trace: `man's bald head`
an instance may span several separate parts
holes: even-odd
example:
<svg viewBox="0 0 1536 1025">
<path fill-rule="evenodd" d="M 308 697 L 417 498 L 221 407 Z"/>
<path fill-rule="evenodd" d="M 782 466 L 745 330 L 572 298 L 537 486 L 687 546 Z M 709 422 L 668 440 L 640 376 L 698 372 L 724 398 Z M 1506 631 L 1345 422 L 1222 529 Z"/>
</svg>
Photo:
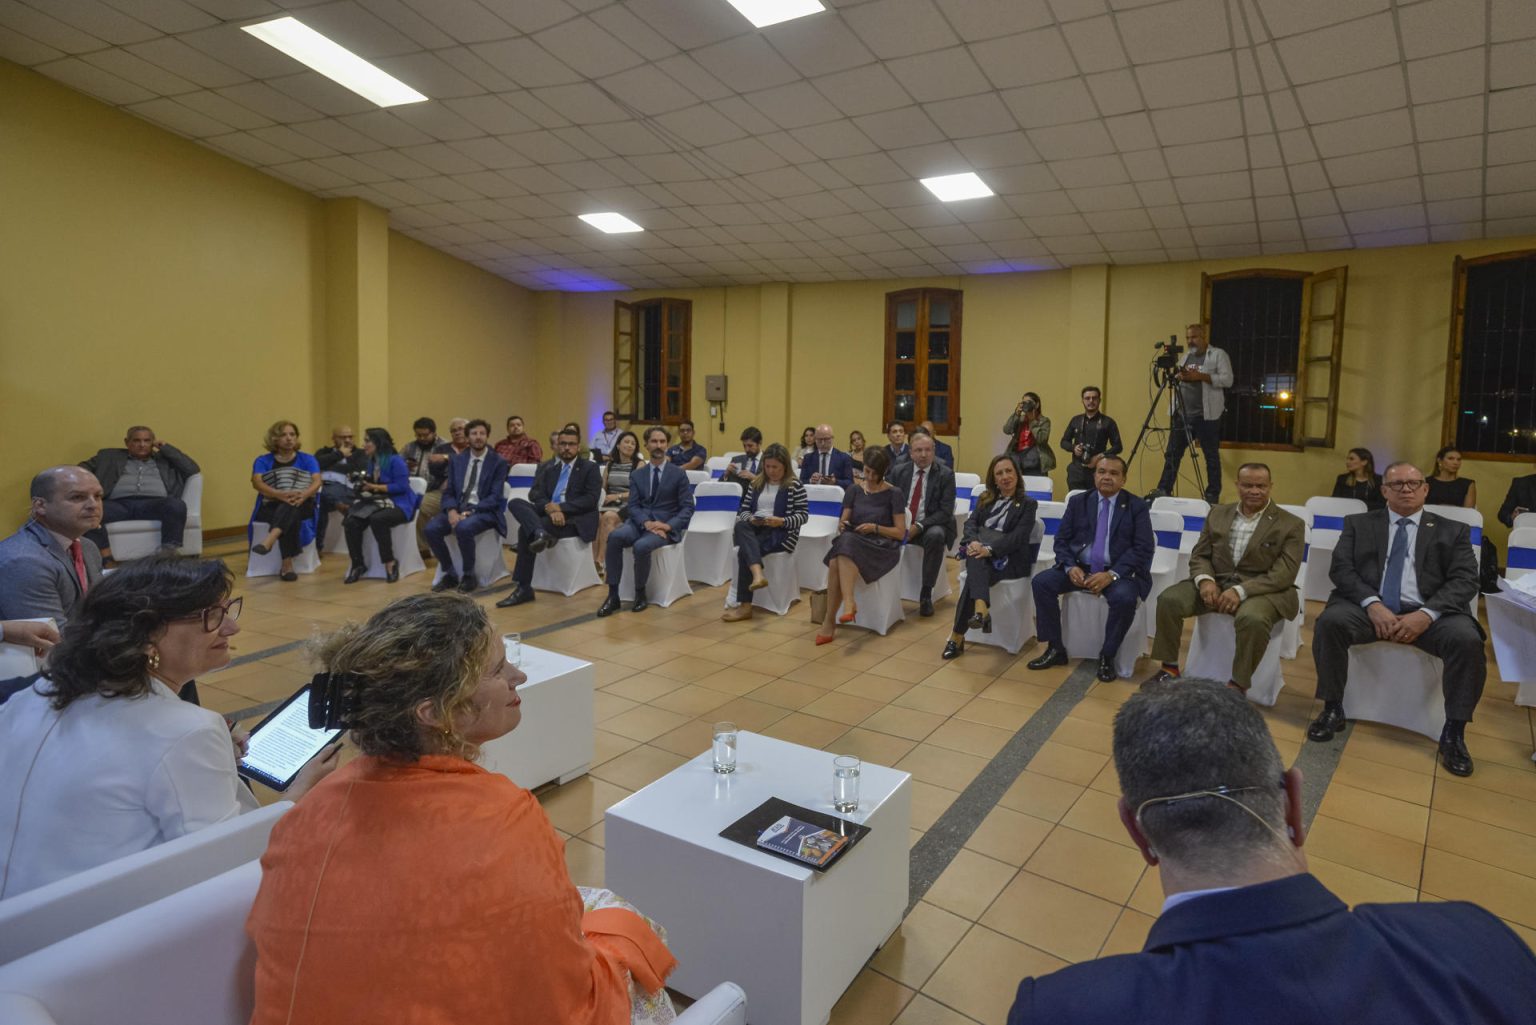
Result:
<svg viewBox="0 0 1536 1025">
<path fill-rule="evenodd" d="M 40 472 L 31 481 L 32 516 L 49 530 L 72 540 L 101 525 L 103 493 L 100 483 L 93 474 L 79 466 L 55 466 Z"/>
</svg>

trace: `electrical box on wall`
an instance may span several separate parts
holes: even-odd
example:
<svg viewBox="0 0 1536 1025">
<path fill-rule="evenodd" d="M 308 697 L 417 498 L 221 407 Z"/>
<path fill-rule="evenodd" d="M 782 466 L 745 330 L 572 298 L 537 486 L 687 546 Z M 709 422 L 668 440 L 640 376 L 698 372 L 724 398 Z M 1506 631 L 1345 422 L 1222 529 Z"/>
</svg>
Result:
<svg viewBox="0 0 1536 1025">
<path fill-rule="evenodd" d="M 705 379 L 705 400 L 712 403 L 727 401 L 727 375 L 707 375 Z"/>
</svg>

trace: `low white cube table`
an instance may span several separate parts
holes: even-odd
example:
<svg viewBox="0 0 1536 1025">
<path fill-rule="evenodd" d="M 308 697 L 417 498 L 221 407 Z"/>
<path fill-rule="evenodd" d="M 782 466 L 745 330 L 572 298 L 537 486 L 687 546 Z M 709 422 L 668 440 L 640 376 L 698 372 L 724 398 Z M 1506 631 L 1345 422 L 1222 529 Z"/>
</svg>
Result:
<svg viewBox="0 0 1536 1025">
<path fill-rule="evenodd" d="M 594 700 L 595 674 L 591 663 L 559 653 L 522 644 L 521 669 L 529 679 L 517 689 L 522 701 L 522 719 L 517 729 L 482 746 L 480 763 L 488 770 L 506 775 L 520 786 L 530 789 L 553 780 L 563 784 L 588 772 L 594 755 Z"/>
<path fill-rule="evenodd" d="M 725 839 L 717 834 L 771 797 L 830 815 L 834 754 L 743 731 L 739 736 L 737 771 L 730 775 L 715 774 L 708 751 L 608 809 L 605 820 L 605 885 L 664 926 L 679 965 L 667 984 L 695 999 L 727 979 L 745 990 L 751 1025 L 821 1025 L 867 961 L 900 925 L 908 897 L 911 802 L 908 773 L 867 763 L 862 766 L 860 810 L 839 816 L 869 826 L 872 831 L 823 873 Z"/>
</svg>

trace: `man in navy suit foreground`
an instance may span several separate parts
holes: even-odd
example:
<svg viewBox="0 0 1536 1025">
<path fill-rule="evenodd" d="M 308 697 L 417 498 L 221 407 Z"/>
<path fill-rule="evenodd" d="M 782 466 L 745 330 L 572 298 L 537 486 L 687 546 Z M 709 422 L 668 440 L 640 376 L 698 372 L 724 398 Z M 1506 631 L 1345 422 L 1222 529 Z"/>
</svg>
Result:
<svg viewBox="0 0 1536 1025">
<path fill-rule="evenodd" d="M 610 593 L 595 614 L 604 618 L 620 609 L 619 591 L 623 568 L 623 549 L 632 548 L 635 592 L 631 612 L 643 612 L 649 605 L 646 593 L 652 552 L 664 546 L 681 542 L 696 506 L 686 473 L 668 459 L 669 432 L 663 427 L 651 427 L 645 431 L 645 445 L 651 460 L 631 473 L 626 521 L 608 536 L 606 551 L 606 578 Z"/>
<path fill-rule="evenodd" d="M 1242 695 L 1213 680 L 1173 680 L 1147 683 L 1123 704 L 1114 721 L 1113 750 L 1122 793 L 1120 820 L 1148 863 L 1159 868 L 1166 900 L 1141 952 L 1083 963 L 1021 983 L 1007 1025 L 1137 1022 L 1141 1025 L 1323 1025 L 1529 1024 L 1536 1004 L 1536 958 L 1512 930 L 1484 909 L 1466 902 L 1363 904 L 1351 910 L 1306 870 L 1300 771 L 1285 768 L 1260 713 Z"/>
</svg>

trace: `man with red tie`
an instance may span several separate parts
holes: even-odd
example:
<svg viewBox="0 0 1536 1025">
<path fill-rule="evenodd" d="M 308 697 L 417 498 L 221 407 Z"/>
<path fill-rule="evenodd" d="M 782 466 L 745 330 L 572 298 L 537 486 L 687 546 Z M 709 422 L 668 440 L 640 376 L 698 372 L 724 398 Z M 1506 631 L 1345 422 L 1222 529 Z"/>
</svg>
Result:
<svg viewBox="0 0 1536 1025">
<path fill-rule="evenodd" d="M 61 629 L 90 589 L 102 576 L 99 547 L 83 535 L 101 525 L 104 492 L 95 475 L 78 466 L 59 466 L 42 471 L 33 478 L 30 489 L 32 516 L 16 533 L 0 541 L 0 620 L 52 618 Z"/>
<path fill-rule="evenodd" d="M 944 555 L 956 543 L 957 529 L 954 514 L 956 485 L 954 472 L 937 460 L 934 438 L 922 427 L 916 429 L 908 445 L 909 457 L 890 470 L 889 483 L 904 493 L 909 527 L 907 543 L 923 549 L 923 565 L 919 604 L 920 616 L 927 617 L 934 615 L 932 592 L 942 568 Z"/>
</svg>

